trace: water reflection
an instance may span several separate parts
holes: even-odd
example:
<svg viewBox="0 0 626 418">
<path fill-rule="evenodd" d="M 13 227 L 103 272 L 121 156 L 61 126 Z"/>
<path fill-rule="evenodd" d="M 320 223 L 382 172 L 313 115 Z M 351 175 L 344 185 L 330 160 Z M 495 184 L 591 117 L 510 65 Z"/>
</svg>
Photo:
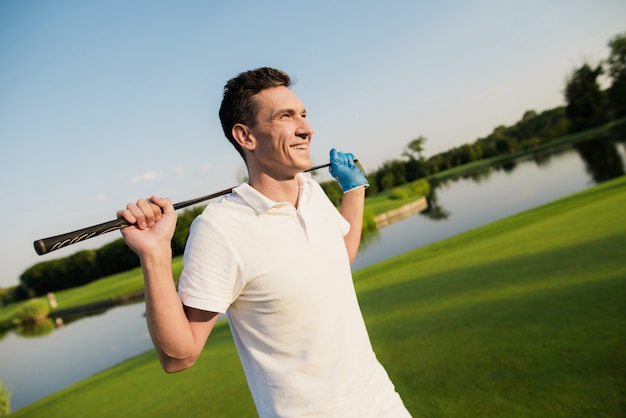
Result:
<svg viewBox="0 0 626 418">
<path fill-rule="evenodd" d="M 493 166 L 463 173 L 462 175 L 448 178 L 439 182 L 431 181 L 431 192 L 428 198 L 428 209 L 420 214 L 433 221 L 446 220 L 450 217 L 450 212 L 444 208 L 437 198 L 437 192 L 439 188 L 446 185 L 450 182 L 456 182 L 461 179 L 465 180 L 469 179 L 476 183 L 487 182 L 491 176 L 501 170 L 511 175 L 522 162 L 532 161 L 539 167 L 546 167 L 550 165 L 553 159 L 571 151 L 573 147 L 568 145 L 541 152 L 535 153 L 515 160 L 502 162 Z M 613 131 L 610 136 L 596 138 L 575 144 L 573 148 L 578 153 L 585 165 L 585 170 L 591 177 L 592 183 L 598 184 L 608 180 L 616 178 L 625 174 L 624 162 L 618 151 L 617 144 L 626 141 L 623 136 L 616 136 L 626 133 L 621 131 Z"/>
<path fill-rule="evenodd" d="M 493 175 L 504 173 L 512 176 L 518 168 L 527 163 L 532 162 L 540 169 L 548 169 L 553 161 L 569 154 L 574 150 L 578 153 L 585 165 L 585 170 L 591 177 L 592 181 L 587 184 L 600 183 L 624 175 L 624 162 L 618 151 L 617 145 L 625 141 L 626 128 L 620 126 L 620 130 L 614 130 L 610 135 L 581 142 L 575 145 L 566 145 L 534 153 L 517 159 L 501 162 L 489 167 L 482 167 L 472 170 L 441 180 L 434 179 L 430 181 L 431 188 L 430 193 L 427 197 L 427 208 L 419 213 L 421 217 L 426 218 L 430 221 L 447 221 L 452 214 L 438 198 L 439 191 L 461 180 L 470 180 L 475 184 L 487 184 Z M 368 251 L 370 246 L 381 242 L 381 233 L 376 227 L 363 230 L 361 245 L 361 253 Z M 498 204 L 499 200 L 491 200 Z"/>
<path fill-rule="evenodd" d="M 432 221 L 442 221 L 447 220 L 450 215 L 450 212 L 446 211 L 439 202 L 437 195 L 437 187 L 432 187 L 429 196 L 427 197 L 428 205 L 427 209 L 420 214 Z"/>
<path fill-rule="evenodd" d="M 144 300 L 144 293 L 141 291 L 128 295 L 97 302 L 88 305 L 58 310 L 49 313 L 47 317 L 21 322 L 8 329 L 3 329 L 0 333 L 0 342 L 10 331 L 20 336 L 29 338 L 40 337 L 44 337 L 49 334 L 55 329 L 63 328 L 65 326 L 79 320 L 104 314 L 112 308 L 133 304 Z"/>
<path fill-rule="evenodd" d="M 47 318 L 42 321 L 34 321 L 21 324 L 17 325 L 14 330 L 16 334 L 25 337 L 30 338 L 37 337 L 41 337 L 49 334 L 56 328 L 55 323 L 52 319 Z"/>
<path fill-rule="evenodd" d="M 624 175 L 624 166 L 617 149 L 615 142 L 608 138 L 599 138 L 590 141 L 586 141 L 575 145 L 575 148 L 585 163 L 586 169 L 595 183 L 599 183 Z"/>
</svg>

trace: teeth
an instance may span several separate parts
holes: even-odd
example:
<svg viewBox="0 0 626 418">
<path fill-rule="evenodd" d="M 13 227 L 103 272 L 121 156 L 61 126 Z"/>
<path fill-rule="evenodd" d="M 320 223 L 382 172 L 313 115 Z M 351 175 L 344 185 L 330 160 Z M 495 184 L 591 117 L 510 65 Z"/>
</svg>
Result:
<svg viewBox="0 0 626 418">
<path fill-rule="evenodd" d="M 292 148 L 304 150 L 307 149 L 307 145 L 305 144 L 298 144 L 300 145 L 296 145 L 292 146 Z"/>
</svg>

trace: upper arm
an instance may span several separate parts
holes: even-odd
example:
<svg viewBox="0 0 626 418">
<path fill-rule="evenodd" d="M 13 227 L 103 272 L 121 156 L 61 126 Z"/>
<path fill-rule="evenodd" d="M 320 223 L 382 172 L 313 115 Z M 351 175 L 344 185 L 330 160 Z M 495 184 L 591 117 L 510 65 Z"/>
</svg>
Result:
<svg viewBox="0 0 626 418">
<path fill-rule="evenodd" d="M 164 370 L 169 373 L 175 373 L 186 369 L 192 366 L 199 357 L 203 350 L 208 338 L 216 323 L 219 317 L 219 313 L 201 310 L 183 305 L 184 312 L 187 318 L 189 326 L 190 336 L 189 344 L 185 350 L 186 354 L 180 355 L 166 352 L 164 348 L 155 343 L 155 347 L 157 351 L 159 359 Z"/>
<path fill-rule="evenodd" d="M 194 337 L 195 351 L 201 352 L 219 317 L 219 313 L 194 308 L 183 305 L 184 310 Z"/>
</svg>

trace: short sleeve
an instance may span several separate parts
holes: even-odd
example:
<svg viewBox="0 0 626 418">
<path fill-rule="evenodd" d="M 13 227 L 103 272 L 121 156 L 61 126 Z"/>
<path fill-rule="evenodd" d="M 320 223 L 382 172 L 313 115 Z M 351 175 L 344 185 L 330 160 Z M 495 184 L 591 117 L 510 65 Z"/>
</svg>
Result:
<svg viewBox="0 0 626 418">
<path fill-rule="evenodd" d="M 197 217 L 192 224 L 183 259 L 184 266 L 180 279 L 178 289 L 179 296 L 184 305 L 201 310 L 224 313 L 235 299 L 243 285 L 240 263 L 234 248 L 218 226 L 216 221 L 211 219 L 209 205 L 204 213 Z"/>
</svg>

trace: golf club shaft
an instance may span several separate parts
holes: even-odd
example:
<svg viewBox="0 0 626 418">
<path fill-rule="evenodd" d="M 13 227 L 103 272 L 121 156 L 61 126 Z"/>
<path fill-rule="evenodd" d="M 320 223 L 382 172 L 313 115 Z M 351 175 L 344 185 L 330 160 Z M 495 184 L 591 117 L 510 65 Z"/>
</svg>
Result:
<svg viewBox="0 0 626 418">
<path fill-rule="evenodd" d="M 101 235 L 130 226 L 132 226 L 121 218 L 71 232 L 51 237 L 37 240 L 33 243 L 35 250 L 38 255 L 43 255 L 64 247 Z M 225 195 L 231 192 L 233 188 L 230 188 L 208 195 L 175 204 L 173 206 L 175 210 L 181 209 L 209 200 Z M 307 172 L 330 166 L 328 162 L 327 164 L 316 166 L 304 171 Z"/>
</svg>

